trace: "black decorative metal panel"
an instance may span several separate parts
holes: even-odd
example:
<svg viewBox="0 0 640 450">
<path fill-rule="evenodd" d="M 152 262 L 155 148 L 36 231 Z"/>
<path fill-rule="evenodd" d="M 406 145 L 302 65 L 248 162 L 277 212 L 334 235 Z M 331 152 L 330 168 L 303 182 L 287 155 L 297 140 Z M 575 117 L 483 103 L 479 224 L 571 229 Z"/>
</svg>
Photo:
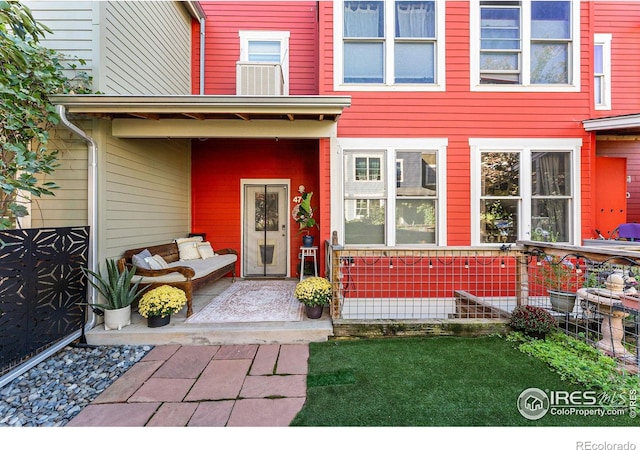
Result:
<svg viewBox="0 0 640 450">
<path fill-rule="evenodd" d="M 89 227 L 66 227 L 11 230 L 0 230 L 0 374 L 30 355 L 45 349 L 57 341 L 81 329 L 83 308 L 79 304 L 86 301 L 86 280 L 82 272 L 82 267 L 87 267 L 89 236 Z"/>
</svg>

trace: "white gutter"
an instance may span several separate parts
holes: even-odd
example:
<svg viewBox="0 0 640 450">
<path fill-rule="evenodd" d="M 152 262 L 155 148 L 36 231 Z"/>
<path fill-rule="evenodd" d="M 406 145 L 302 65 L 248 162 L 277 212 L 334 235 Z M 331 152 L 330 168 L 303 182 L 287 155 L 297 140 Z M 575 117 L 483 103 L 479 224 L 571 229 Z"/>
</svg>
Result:
<svg viewBox="0 0 640 450">
<path fill-rule="evenodd" d="M 97 260 L 97 234 L 96 228 L 98 223 L 97 204 L 97 146 L 95 142 L 86 132 L 70 122 L 66 115 L 66 110 L 64 105 L 56 105 L 56 110 L 63 124 L 70 130 L 88 142 L 88 212 L 89 234 L 90 241 L 89 246 L 89 269 L 95 272 L 99 271 Z M 89 284 L 89 296 L 88 303 L 96 303 L 97 299 L 96 291 L 94 287 Z M 90 319 L 84 328 L 88 330 L 95 326 L 96 318 L 95 314 L 91 314 Z"/>
<path fill-rule="evenodd" d="M 96 237 L 95 226 L 97 223 L 96 203 L 97 181 L 96 173 L 97 165 L 97 147 L 95 141 L 82 130 L 73 124 L 67 119 L 64 105 L 56 105 L 57 112 L 63 124 L 72 131 L 80 136 L 89 143 L 89 203 L 88 207 L 89 211 L 89 233 L 90 238 L 89 251 L 89 266 L 92 270 L 97 271 L 96 256 Z M 63 348 L 72 343 L 76 340 L 83 337 L 84 334 L 82 330 L 73 333 L 67 336 L 60 341 L 33 357 L 23 364 L 0 377 L 0 388 L 9 383 L 19 376 L 55 354 Z M 96 315 L 92 313 L 89 320 L 85 325 L 85 332 L 89 330 L 95 326 L 96 319 Z M 96 289 L 89 285 L 90 298 L 88 303 L 95 303 Z"/>
<path fill-rule="evenodd" d="M 200 31 L 200 76 L 199 95 L 204 95 L 205 64 L 205 28 L 206 14 L 199 1 L 185 1 L 183 4 L 192 18 L 199 21 Z"/>
<path fill-rule="evenodd" d="M 608 117 L 589 119 L 582 121 L 585 131 L 604 131 L 628 128 L 634 128 L 640 126 L 640 114 L 631 114 L 627 115 L 623 115 Z"/>
</svg>

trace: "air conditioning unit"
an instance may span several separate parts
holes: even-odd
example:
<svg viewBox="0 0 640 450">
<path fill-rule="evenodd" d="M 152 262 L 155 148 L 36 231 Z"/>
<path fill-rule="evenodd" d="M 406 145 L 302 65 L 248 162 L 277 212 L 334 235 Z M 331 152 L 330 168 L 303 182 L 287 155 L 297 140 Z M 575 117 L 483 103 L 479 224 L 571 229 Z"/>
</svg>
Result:
<svg viewBox="0 0 640 450">
<path fill-rule="evenodd" d="M 255 96 L 284 95 L 284 83 L 281 65 L 276 63 L 256 62 L 237 62 L 236 95 L 251 95 Z"/>
</svg>

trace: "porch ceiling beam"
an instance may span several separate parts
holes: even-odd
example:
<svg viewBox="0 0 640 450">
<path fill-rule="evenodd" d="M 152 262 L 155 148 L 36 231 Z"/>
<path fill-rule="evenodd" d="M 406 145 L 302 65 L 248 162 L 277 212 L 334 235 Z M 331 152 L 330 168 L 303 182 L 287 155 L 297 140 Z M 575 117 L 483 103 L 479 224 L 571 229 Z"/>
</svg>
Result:
<svg viewBox="0 0 640 450">
<path fill-rule="evenodd" d="M 241 137 L 272 138 L 325 138 L 335 136 L 337 131 L 337 123 L 332 121 L 304 120 L 287 121 L 279 120 L 236 121 L 209 119 L 196 121 L 187 119 L 162 119 L 154 121 L 139 119 L 112 119 L 112 133 L 114 137 L 125 138 L 189 138 L 224 137 L 228 138 Z"/>
<path fill-rule="evenodd" d="M 157 120 L 161 117 L 157 114 L 149 113 L 140 113 L 132 112 L 131 114 L 132 116 L 144 119 L 148 119 Z"/>
<path fill-rule="evenodd" d="M 187 117 L 198 120 L 204 120 L 206 116 L 204 114 L 198 113 L 191 113 L 185 112 L 181 114 Z"/>
</svg>

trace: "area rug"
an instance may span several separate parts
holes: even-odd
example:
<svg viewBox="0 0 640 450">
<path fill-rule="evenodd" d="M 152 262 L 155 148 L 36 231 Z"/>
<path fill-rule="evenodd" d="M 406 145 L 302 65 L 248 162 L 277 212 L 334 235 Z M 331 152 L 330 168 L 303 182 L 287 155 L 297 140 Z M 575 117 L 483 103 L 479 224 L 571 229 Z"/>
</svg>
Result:
<svg viewBox="0 0 640 450">
<path fill-rule="evenodd" d="M 296 281 L 274 280 L 252 280 L 248 281 L 238 281 L 234 283 L 226 290 L 216 297 L 204 308 L 187 319 L 185 323 L 211 323 L 244 322 L 302 321 L 303 313 L 303 306 L 293 295 L 296 284 Z"/>
</svg>

